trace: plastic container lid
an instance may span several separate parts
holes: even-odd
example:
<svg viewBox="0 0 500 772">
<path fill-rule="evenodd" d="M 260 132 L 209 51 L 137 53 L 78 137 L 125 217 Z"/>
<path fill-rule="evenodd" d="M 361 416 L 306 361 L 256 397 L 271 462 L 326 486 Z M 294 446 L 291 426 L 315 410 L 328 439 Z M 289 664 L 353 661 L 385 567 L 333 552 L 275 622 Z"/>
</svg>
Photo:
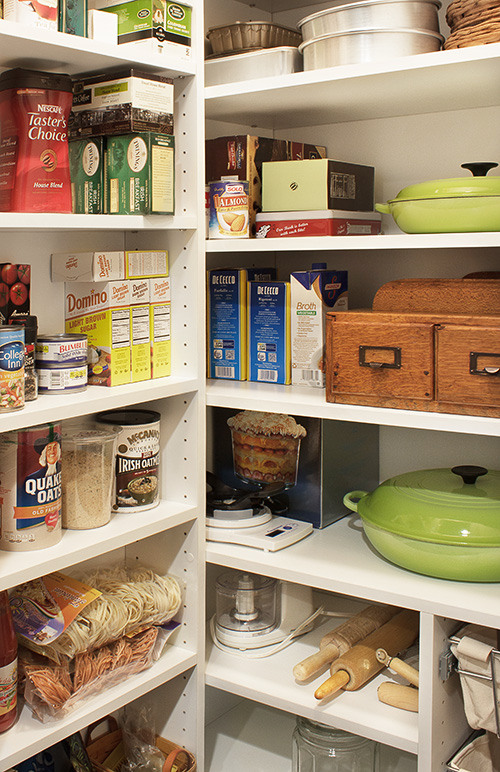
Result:
<svg viewBox="0 0 500 772">
<path fill-rule="evenodd" d="M 124 425 L 137 425 L 158 422 L 161 417 L 159 412 L 150 410 L 134 409 L 118 409 L 101 413 L 96 416 L 96 420 L 100 423 Z"/>
</svg>

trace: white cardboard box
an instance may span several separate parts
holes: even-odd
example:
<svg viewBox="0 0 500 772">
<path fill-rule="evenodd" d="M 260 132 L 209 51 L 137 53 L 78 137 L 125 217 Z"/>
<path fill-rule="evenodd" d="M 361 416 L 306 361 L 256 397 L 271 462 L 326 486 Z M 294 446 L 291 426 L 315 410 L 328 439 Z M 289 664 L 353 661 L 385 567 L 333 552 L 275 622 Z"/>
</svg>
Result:
<svg viewBox="0 0 500 772">
<path fill-rule="evenodd" d="M 116 252 L 92 252 L 70 253 L 57 253 L 51 255 L 51 280 L 55 282 L 63 281 L 70 282 L 94 282 L 120 280 L 125 278 L 125 252 L 118 251 Z"/>
</svg>

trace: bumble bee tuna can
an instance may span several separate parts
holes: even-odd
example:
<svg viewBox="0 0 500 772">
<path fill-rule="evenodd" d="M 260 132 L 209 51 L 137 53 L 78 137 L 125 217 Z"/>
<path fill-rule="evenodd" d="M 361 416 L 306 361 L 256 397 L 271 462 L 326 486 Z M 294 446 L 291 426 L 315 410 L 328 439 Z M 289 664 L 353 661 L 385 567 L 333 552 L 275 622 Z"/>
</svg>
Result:
<svg viewBox="0 0 500 772">
<path fill-rule="evenodd" d="M 249 185 L 247 181 L 225 181 L 210 182 L 209 239 L 232 238 L 249 238 Z"/>
<path fill-rule="evenodd" d="M 52 546 L 60 541 L 62 533 L 61 526 L 61 426 L 53 423 L 1 434 L 0 439 L 0 502 L 1 511 L 0 530 L 0 548 L 9 551 L 28 551 Z"/>
</svg>

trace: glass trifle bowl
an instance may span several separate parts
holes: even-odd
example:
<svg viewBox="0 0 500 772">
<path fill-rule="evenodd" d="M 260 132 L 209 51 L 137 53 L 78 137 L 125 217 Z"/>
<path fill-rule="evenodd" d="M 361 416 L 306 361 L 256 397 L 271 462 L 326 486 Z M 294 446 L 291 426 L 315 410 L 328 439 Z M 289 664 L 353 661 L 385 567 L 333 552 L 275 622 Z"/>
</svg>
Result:
<svg viewBox="0 0 500 772">
<path fill-rule="evenodd" d="M 281 482 L 288 488 L 296 484 L 301 440 L 306 436 L 306 429 L 296 422 L 294 418 L 285 414 L 254 411 L 242 411 L 228 419 L 227 423 L 231 431 L 234 473 L 243 480 L 259 484 Z"/>
</svg>

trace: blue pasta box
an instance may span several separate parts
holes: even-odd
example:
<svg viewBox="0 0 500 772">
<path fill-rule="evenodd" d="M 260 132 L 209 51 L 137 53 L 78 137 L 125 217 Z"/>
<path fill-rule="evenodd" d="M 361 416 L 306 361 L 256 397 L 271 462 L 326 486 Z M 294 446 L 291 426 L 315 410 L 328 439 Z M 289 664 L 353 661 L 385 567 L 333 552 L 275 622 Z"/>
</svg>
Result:
<svg viewBox="0 0 500 772">
<path fill-rule="evenodd" d="M 289 384 L 291 377 L 290 334 L 290 283 L 283 281 L 256 281 L 248 283 L 248 380 L 280 384 Z"/>
<path fill-rule="evenodd" d="M 207 324 L 208 334 L 207 357 L 207 374 L 209 378 L 236 380 L 246 380 L 247 374 L 247 282 L 254 280 L 269 280 L 275 277 L 275 268 L 250 268 L 246 269 L 212 269 L 207 272 Z"/>
</svg>

